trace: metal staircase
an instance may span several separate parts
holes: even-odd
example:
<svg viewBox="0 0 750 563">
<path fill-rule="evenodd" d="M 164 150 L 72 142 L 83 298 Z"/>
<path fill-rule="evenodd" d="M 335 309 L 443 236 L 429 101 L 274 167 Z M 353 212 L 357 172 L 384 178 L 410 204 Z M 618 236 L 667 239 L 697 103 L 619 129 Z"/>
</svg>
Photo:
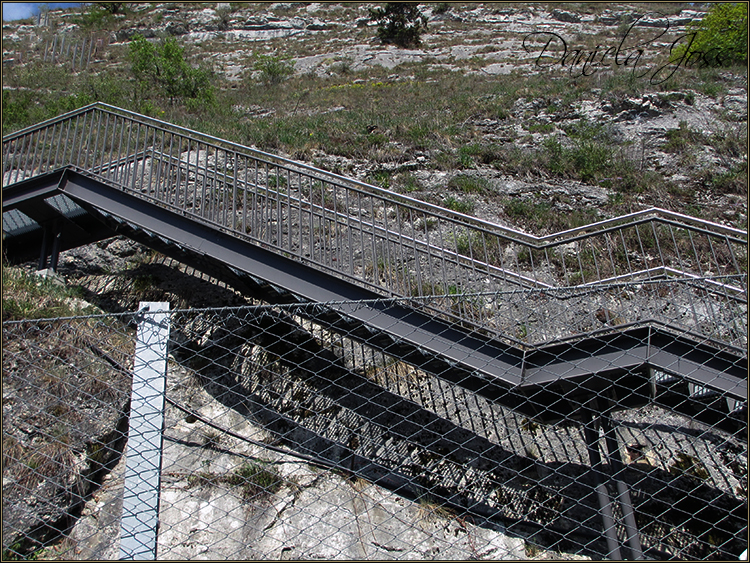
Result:
<svg viewBox="0 0 750 563">
<path fill-rule="evenodd" d="M 650 209 L 541 238 L 456 213 L 340 176 L 104 104 L 97 103 L 7 136 L 3 140 L 3 229 L 5 258 L 13 262 L 39 259 L 39 268 L 56 267 L 58 252 L 121 234 L 273 303 L 298 301 L 329 304 L 307 313 L 316 322 L 499 403 L 506 404 L 545 424 L 573 418 L 590 425 L 613 410 L 635 408 L 654 402 L 730 432 L 746 435 L 747 387 L 747 232 L 659 209 Z"/>
</svg>

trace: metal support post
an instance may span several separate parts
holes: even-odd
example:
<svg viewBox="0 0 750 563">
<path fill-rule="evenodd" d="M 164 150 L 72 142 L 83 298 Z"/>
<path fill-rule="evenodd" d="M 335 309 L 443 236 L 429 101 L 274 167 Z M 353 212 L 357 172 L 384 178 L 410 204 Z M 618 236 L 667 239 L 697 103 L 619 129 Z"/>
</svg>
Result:
<svg viewBox="0 0 750 563">
<path fill-rule="evenodd" d="M 602 471 L 602 461 L 599 450 L 599 434 L 594 413 L 588 411 L 589 416 L 584 425 L 584 432 L 595 485 L 595 489 L 600 507 L 602 520 L 608 551 L 608 558 L 614 560 L 622 560 L 612 505 L 612 501 L 607 490 Z"/>
<path fill-rule="evenodd" d="M 605 414 L 601 416 L 601 421 L 605 436 L 609 461 L 611 465 L 618 493 L 617 499 L 622 509 L 627 542 L 631 553 L 631 559 L 635 560 L 639 560 L 643 559 L 643 553 L 631 498 L 628 487 L 618 475 L 621 475 L 624 470 L 624 465 L 620 455 L 619 446 L 609 414 Z"/>
<path fill-rule="evenodd" d="M 53 224 L 53 233 L 52 246 L 50 258 L 50 269 L 55 272 L 57 271 L 62 235 L 62 223 L 60 220 L 56 220 Z"/>
<path fill-rule="evenodd" d="M 139 304 L 139 316 L 131 398 L 131 407 L 121 527 L 120 559 L 156 560 L 159 500 L 167 361 L 167 344 L 169 336 L 169 303 L 151 303 Z"/>
<path fill-rule="evenodd" d="M 42 231 L 43 231 L 41 248 L 40 251 L 40 256 L 37 270 L 41 272 L 47 269 L 47 259 L 49 255 L 49 226 L 44 224 Z"/>
</svg>

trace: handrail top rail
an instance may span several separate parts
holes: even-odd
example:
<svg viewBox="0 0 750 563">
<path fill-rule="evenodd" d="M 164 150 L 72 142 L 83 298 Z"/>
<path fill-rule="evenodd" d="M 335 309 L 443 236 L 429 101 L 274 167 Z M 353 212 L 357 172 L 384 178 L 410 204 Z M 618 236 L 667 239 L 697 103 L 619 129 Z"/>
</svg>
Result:
<svg viewBox="0 0 750 563">
<path fill-rule="evenodd" d="M 392 201 L 404 203 L 408 207 L 429 212 L 458 223 L 477 227 L 491 233 L 502 235 L 529 246 L 541 248 L 566 244 L 579 237 L 620 226 L 628 226 L 628 222 L 641 223 L 656 219 L 667 222 L 677 222 L 677 226 L 708 230 L 715 234 L 723 234 L 737 239 L 741 243 L 747 243 L 748 232 L 743 230 L 657 207 L 653 207 L 547 235 L 538 236 L 483 219 L 447 209 L 406 195 L 400 194 L 297 161 L 269 153 L 181 126 L 101 102 L 96 102 L 4 136 L 2 144 L 95 110 L 99 110 L 114 115 L 123 114 L 137 123 L 160 128 L 165 131 L 203 139 L 206 144 L 213 144 L 215 148 L 226 150 L 227 146 L 236 152 L 290 169 L 297 169 L 314 176 L 323 176 L 333 183 L 362 190 Z"/>
</svg>

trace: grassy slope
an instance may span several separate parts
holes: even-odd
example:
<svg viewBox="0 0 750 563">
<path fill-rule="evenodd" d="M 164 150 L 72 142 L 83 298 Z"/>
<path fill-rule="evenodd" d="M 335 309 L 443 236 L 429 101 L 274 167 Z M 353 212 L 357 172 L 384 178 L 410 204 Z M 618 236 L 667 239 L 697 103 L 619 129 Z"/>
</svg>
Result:
<svg viewBox="0 0 750 563">
<path fill-rule="evenodd" d="M 721 218 L 723 212 L 706 202 L 746 205 L 747 181 L 746 158 L 747 133 L 743 123 L 728 123 L 709 136 L 686 127 L 667 139 L 666 148 L 678 161 L 679 170 L 687 172 L 688 180 L 677 183 L 670 179 L 675 170 L 658 170 L 637 160 L 638 147 L 615 136 L 609 128 L 575 119 L 575 104 L 587 100 L 617 104 L 630 97 L 653 93 L 677 91 L 719 99 L 731 88 L 741 85 L 745 70 L 683 69 L 663 84 L 653 86 L 624 72 L 571 79 L 532 75 L 523 70 L 506 75 L 489 76 L 470 72 L 503 58 L 501 44 L 511 33 L 488 38 L 468 24 L 447 17 L 432 26 L 426 50 L 437 53 L 456 45 L 486 44 L 470 58 L 449 61 L 462 69 L 461 73 L 436 67 L 429 57 L 420 62 L 403 64 L 392 70 L 377 66 L 354 72 L 350 59 L 336 55 L 344 44 L 377 45 L 374 28 L 360 27 L 341 33 L 310 34 L 255 43 L 237 61 L 246 68 L 242 81 L 233 82 L 216 73 L 214 102 L 184 100 L 173 103 L 153 91 L 149 97 L 135 95 L 125 43 L 110 46 L 105 59 L 76 74 L 56 64 L 36 62 L 10 67 L 4 76 L 3 125 L 4 133 L 98 100 L 144 113 L 271 152 L 281 152 L 321 166 L 320 154 L 337 155 L 368 164 L 371 182 L 450 206 L 466 194 L 460 189 L 451 190 L 451 201 L 422 189 L 412 173 L 397 173 L 383 166 L 421 157 L 425 169 L 451 172 L 503 173 L 513 177 L 556 182 L 575 180 L 612 189 L 613 196 L 600 212 L 606 216 L 655 205 L 711 218 Z M 496 196 L 507 220 L 535 230 L 555 231 L 589 220 L 593 215 L 586 210 L 562 216 L 543 201 L 527 201 L 528 212 Z M 70 18 L 79 23 L 81 37 L 103 30 L 123 30 L 139 25 L 158 25 L 165 15 L 152 6 L 119 19 L 88 13 Z M 329 52 L 334 62 L 326 76 L 284 74 L 284 61 Z M 217 68 L 233 44 L 212 40 L 186 48 L 186 57 L 195 63 L 211 59 Z M 272 13 L 267 4 L 232 5 L 243 17 L 296 15 L 299 6 L 279 4 Z M 600 43 L 610 44 L 621 30 L 604 25 L 599 33 L 577 38 L 590 47 Z M 325 16 L 328 20 L 353 21 L 362 15 L 356 4 L 333 8 Z M 538 115 L 517 115 L 513 104 L 521 98 L 543 102 Z M 706 167 L 698 164 L 695 156 L 706 149 L 716 155 L 722 164 Z M 562 7 L 597 14 L 602 6 L 583 4 Z M 735 218 L 734 226 L 746 227 L 742 213 Z M 671 4 L 663 7 L 675 14 L 682 6 Z M 490 121 L 492 136 L 478 124 Z M 275 68 L 261 65 L 270 60 L 282 65 Z"/>
</svg>

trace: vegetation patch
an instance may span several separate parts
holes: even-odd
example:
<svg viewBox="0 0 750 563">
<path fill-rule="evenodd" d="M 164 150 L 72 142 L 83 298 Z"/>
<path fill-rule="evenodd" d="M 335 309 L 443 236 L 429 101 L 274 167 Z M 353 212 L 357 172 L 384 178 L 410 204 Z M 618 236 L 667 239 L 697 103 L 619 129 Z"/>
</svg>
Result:
<svg viewBox="0 0 750 563">
<path fill-rule="evenodd" d="M 370 19 L 378 23 L 378 36 L 384 44 L 394 44 L 406 48 L 419 46 L 421 42 L 421 32 L 427 29 L 427 19 L 418 8 L 418 3 L 410 2 L 387 3 L 383 8 L 370 9 Z"/>
<path fill-rule="evenodd" d="M 132 73 L 137 85 L 136 92 L 141 98 L 147 98 L 155 87 L 162 91 L 171 104 L 180 99 L 209 102 L 213 100 L 213 90 L 211 72 L 204 68 L 194 68 L 188 64 L 184 57 L 184 47 L 180 46 L 174 38 L 165 39 L 158 43 L 152 43 L 140 35 L 136 35 L 130 44 L 130 57 Z"/>
<path fill-rule="evenodd" d="M 193 473 L 188 476 L 188 488 L 226 485 L 239 488 L 241 496 L 245 501 L 251 501 L 269 497 L 279 491 L 286 481 L 268 462 L 259 462 L 245 462 L 231 473 L 221 474 L 209 472 L 201 472 Z"/>
<path fill-rule="evenodd" d="M 707 15 L 699 21 L 690 23 L 688 27 L 688 42 L 677 47 L 675 57 L 684 57 L 690 63 L 702 66 L 730 66 L 734 64 L 744 64 L 747 59 L 748 27 L 747 3 L 742 2 L 737 3 L 716 3 L 711 6 Z"/>
<path fill-rule="evenodd" d="M 491 189 L 489 181 L 483 177 L 460 174 L 451 178 L 448 183 L 448 188 L 454 190 L 467 194 L 473 194 L 486 195 L 490 193 Z"/>
<path fill-rule="evenodd" d="M 2 299 L 2 321 L 71 316 L 75 314 L 89 314 L 97 311 L 93 306 L 76 306 L 72 300 L 82 296 L 82 288 L 68 287 L 60 280 L 53 278 L 45 278 L 38 275 L 29 273 L 17 268 L 3 266 L 2 277 L 3 294 Z"/>
<path fill-rule="evenodd" d="M 446 208 L 464 214 L 469 215 L 473 214 L 475 206 L 473 202 L 469 200 L 459 199 L 453 196 L 448 196 L 443 200 L 442 205 Z"/>
</svg>

